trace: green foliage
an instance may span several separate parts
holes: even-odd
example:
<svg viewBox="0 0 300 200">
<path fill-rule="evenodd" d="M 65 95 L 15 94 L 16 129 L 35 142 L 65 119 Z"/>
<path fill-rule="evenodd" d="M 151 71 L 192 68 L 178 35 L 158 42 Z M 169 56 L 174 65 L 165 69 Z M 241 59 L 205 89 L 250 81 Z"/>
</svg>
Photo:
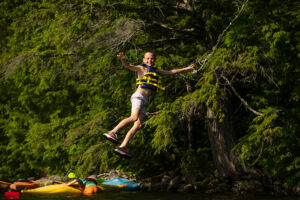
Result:
<svg viewBox="0 0 300 200">
<path fill-rule="evenodd" d="M 113 0 L 63 1 L 13 1 L 5 0 L 0 3 L 1 18 L 0 23 L 0 65 L 1 69 L 0 86 L 0 139 L 0 179 L 11 179 L 54 174 L 65 175 L 71 170 L 82 176 L 92 173 L 104 172 L 114 168 L 133 172 L 140 177 L 153 176 L 154 171 L 158 173 L 180 167 L 184 169 L 198 169 L 211 173 L 214 168 L 207 135 L 206 112 L 207 108 L 211 108 L 220 122 L 228 115 L 232 117 L 237 143 L 234 149 L 247 166 L 263 171 L 265 175 L 283 179 L 287 188 L 299 183 L 299 137 L 300 125 L 299 90 L 300 86 L 299 63 L 299 2 L 295 1 L 249 1 L 241 15 L 225 34 L 214 54 L 197 74 L 185 74 L 161 77 L 160 84 L 167 88 L 165 92 L 159 90 L 151 100 L 143 129 L 139 131 L 130 142 L 130 150 L 135 156 L 135 163 L 119 159 L 113 152 L 113 147 L 101 137 L 104 132 L 110 129 L 130 113 L 130 96 L 135 88 L 135 73 L 124 68 L 115 56 L 117 52 L 124 51 L 130 64 L 140 64 L 145 51 L 153 51 L 157 55 L 156 67 L 163 69 L 179 68 L 204 59 L 211 51 L 219 35 L 233 18 L 240 7 L 236 1 L 207 0 L 203 1 L 117 1 Z M 188 138 L 188 125 L 192 126 L 192 134 L 195 139 Z M 190 151 L 189 145 L 192 141 L 196 144 L 194 151 Z M 119 133 L 121 137 L 131 127 L 127 127 Z M 224 102 L 230 102 L 231 108 L 227 107 Z M 254 114 L 253 110 L 259 111 L 262 115 Z M 186 91 L 189 83 L 192 89 Z"/>
<path fill-rule="evenodd" d="M 246 135 L 241 138 L 239 143 L 235 148 L 235 150 L 239 151 L 240 154 L 242 159 L 246 161 L 253 160 L 255 161 L 251 164 L 255 165 L 258 160 L 259 162 L 259 159 L 263 150 L 265 143 L 272 143 L 273 139 L 273 138 L 278 137 L 280 131 L 282 131 L 282 127 L 275 126 L 276 122 L 275 122 L 278 117 L 278 110 L 275 110 L 271 108 L 262 111 L 263 115 L 262 116 L 258 116 L 254 118 L 252 124 L 249 128 L 248 132 L 250 132 L 250 134 Z M 257 151 L 258 148 L 261 151 Z"/>
</svg>

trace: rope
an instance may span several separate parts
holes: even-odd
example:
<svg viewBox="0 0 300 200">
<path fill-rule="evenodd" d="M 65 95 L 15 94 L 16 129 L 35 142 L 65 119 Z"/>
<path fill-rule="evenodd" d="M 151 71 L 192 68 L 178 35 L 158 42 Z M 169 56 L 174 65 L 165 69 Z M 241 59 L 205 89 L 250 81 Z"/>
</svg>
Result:
<svg viewBox="0 0 300 200">
<path fill-rule="evenodd" d="M 199 72 L 198 71 L 202 70 L 204 65 L 205 65 L 210 58 L 212 56 L 213 56 L 218 47 L 218 46 L 224 35 L 227 31 L 238 18 L 241 14 L 243 10 L 248 2 L 248 0 L 245 0 L 245 1 L 242 5 L 237 14 L 233 19 L 222 32 L 218 37 L 218 39 L 215 45 L 212 49 L 212 52 L 207 55 L 205 59 L 204 59 L 199 62 L 198 62 L 200 66 L 200 68 L 196 70 L 195 70 L 191 73 L 195 74 Z"/>
</svg>

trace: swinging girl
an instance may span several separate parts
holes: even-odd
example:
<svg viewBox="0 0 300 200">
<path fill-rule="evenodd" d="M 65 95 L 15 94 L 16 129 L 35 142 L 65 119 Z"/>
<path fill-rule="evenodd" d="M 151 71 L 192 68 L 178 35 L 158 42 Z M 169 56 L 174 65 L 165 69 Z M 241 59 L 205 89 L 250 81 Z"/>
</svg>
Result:
<svg viewBox="0 0 300 200">
<path fill-rule="evenodd" d="M 158 88 L 163 90 L 165 89 L 158 84 L 158 74 L 163 75 L 171 75 L 179 73 L 184 72 L 190 71 L 194 69 L 194 64 L 192 64 L 187 67 L 178 69 L 166 70 L 158 69 L 154 67 L 155 62 L 155 58 L 154 53 L 150 52 L 145 52 L 143 60 L 143 64 L 135 65 L 129 64 L 126 60 L 125 54 L 121 51 L 117 56 L 121 61 L 124 67 L 128 69 L 136 72 L 137 82 L 136 81 L 137 87 L 135 93 L 131 97 L 131 102 L 132 106 L 131 111 L 131 115 L 123 120 L 113 129 L 107 133 L 103 134 L 107 139 L 115 143 L 119 142 L 117 135 L 117 132 L 129 123 L 133 123 L 132 127 L 127 133 L 122 143 L 114 152 L 120 155 L 128 158 L 132 157 L 127 147 L 128 143 L 133 136 L 138 130 L 142 128 L 142 124 L 144 117 L 146 113 L 146 109 L 149 103 L 149 98 Z"/>
</svg>

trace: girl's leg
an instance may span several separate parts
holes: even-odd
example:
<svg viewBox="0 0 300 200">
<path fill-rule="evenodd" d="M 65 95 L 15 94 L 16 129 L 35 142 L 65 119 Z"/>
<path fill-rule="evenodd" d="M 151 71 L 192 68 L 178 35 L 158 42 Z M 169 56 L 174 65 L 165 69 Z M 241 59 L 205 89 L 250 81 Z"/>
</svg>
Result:
<svg viewBox="0 0 300 200">
<path fill-rule="evenodd" d="M 125 126 L 130 123 L 135 122 L 138 120 L 139 116 L 140 108 L 135 108 L 137 109 L 132 110 L 131 115 L 130 117 L 124 119 L 120 122 L 119 123 L 112 131 L 111 129 L 111 132 L 116 133 Z"/>
<path fill-rule="evenodd" d="M 131 139 L 134 134 L 140 129 L 141 129 L 143 120 L 145 115 L 144 113 L 140 112 L 138 112 L 138 116 L 136 121 L 135 121 L 133 126 L 132 127 L 127 133 L 121 145 L 119 146 L 122 147 L 126 147 L 128 143 Z"/>
</svg>

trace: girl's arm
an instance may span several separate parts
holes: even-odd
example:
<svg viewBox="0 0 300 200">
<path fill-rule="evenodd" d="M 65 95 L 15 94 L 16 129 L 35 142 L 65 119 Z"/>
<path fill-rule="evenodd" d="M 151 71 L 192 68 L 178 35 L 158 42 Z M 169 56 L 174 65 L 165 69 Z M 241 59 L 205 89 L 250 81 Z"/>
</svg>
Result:
<svg viewBox="0 0 300 200">
<path fill-rule="evenodd" d="M 162 75 L 173 75 L 178 73 L 190 71 L 194 69 L 194 64 L 189 65 L 188 67 L 177 69 L 167 70 L 157 69 L 157 72 Z"/>
<path fill-rule="evenodd" d="M 125 54 L 122 52 L 121 52 L 117 54 L 117 56 L 120 60 L 125 68 L 126 68 L 133 71 L 140 71 L 142 66 L 138 65 L 133 65 L 127 62 L 126 59 Z"/>
<path fill-rule="evenodd" d="M 76 182 L 80 182 L 80 179 L 75 179 L 69 182 L 64 184 L 64 185 L 69 186 L 76 183 Z"/>
</svg>

